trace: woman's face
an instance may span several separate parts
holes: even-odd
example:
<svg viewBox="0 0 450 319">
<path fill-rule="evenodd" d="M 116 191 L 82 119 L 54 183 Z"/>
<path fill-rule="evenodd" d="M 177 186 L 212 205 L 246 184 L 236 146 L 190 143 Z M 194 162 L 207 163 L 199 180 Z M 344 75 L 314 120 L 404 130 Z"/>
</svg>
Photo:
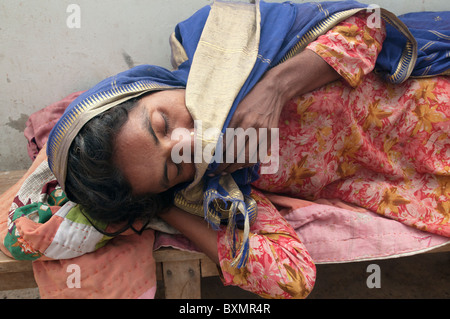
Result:
<svg viewBox="0 0 450 319">
<path fill-rule="evenodd" d="M 173 147 L 178 143 L 188 143 L 193 155 L 193 136 L 188 140 L 179 138 L 172 140 L 171 135 L 173 130 L 177 128 L 186 128 L 193 133 L 194 129 L 193 120 L 185 106 L 185 90 L 176 89 L 156 92 L 145 96 L 138 101 L 138 105 L 130 111 L 128 120 L 123 126 L 116 137 L 115 152 L 115 162 L 130 184 L 135 194 L 160 193 L 180 183 L 191 181 L 194 177 L 195 171 L 193 158 L 189 163 L 183 162 L 176 164 L 172 159 L 171 152 Z"/>
</svg>

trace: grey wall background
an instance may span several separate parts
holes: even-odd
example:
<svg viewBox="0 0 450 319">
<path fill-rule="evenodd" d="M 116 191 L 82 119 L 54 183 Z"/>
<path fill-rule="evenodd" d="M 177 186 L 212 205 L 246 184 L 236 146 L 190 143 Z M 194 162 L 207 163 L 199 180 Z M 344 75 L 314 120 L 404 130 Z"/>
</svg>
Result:
<svg viewBox="0 0 450 319">
<path fill-rule="evenodd" d="M 213 0 L 23 0 L 0 0 L 0 171 L 22 169 L 28 168 L 31 163 L 26 150 L 26 140 L 23 133 L 29 115 L 73 92 L 86 89 L 107 77 L 136 65 L 148 63 L 170 68 L 170 49 L 168 45 L 168 39 L 177 23 L 187 18 L 203 6 L 210 4 Z M 377 4 L 397 14 L 415 11 L 431 11 L 450 10 L 450 0 L 362 0 L 361 2 Z M 79 28 L 70 28 L 70 22 L 74 22 L 72 4 L 77 5 L 80 11 Z"/>
</svg>

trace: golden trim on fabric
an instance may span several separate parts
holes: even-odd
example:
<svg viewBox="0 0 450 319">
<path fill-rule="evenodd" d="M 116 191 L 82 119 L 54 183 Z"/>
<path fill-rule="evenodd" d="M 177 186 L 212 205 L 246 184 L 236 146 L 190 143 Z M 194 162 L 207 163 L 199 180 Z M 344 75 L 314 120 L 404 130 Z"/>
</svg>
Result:
<svg viewBox="0 0 450 319">
<path fill-rule="evenodd" d="M 393 14 L 385 9 L 381 9 L 381 15 L 384 21 L 395 27 L 396 29 L 406 37 L 407 41 L 396 69 L 392 75 L 386 77 L 387 81 L 394 83 L 401 83 L 409 77 L 415 64 L 417 57 L 417 43 L 405 25 Z M 310 43 L 319 37 L 319 36 L 324 34 L 334 26 L 340 22 L 362 10 L 367 8 L 357 8 L 336 13 L 320 21 L 317 25 L 307 32 L 281 60 L 278 64 L 282 63 L 291 58 L 303 50 Z"/>
<path fill-rule="evenodd" d="M 282 63 L 291 58 L 303 50 L 310 43 L 321 35 L 325 33 L 334 26 L 338 23 L 364 9 L 365 8 L 359 8 L 357 9 L 352 9 L 336 13 L 322 20 L 314 27 L 309 30 L 294 46 L 281 60 L 279 63 Z"/>
</svg>

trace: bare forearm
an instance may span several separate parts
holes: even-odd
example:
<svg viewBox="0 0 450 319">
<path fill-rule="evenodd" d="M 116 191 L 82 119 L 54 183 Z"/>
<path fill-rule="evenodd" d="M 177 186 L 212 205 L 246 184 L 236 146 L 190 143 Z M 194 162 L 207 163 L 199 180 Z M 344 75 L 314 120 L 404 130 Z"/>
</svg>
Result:
<svg viewBox="0 0 450 319">
<path fill-rule="evenodd" d="M 241 128 L 245 130 L 249 128 L 253 128 L 257 130 L 261 128 L 266 128 L 270 129 L 278 127 L 279 121 L 283 108 L 290 99 L 318 88 L 339 78 L 341 76 L 318 55 L 309 49 L 305 50 L 292 58 L 277 66 L 269 70 L 238 105 L 228 126 L 230 128 Z M 242 167 L 242 163 L 238 163 L 236 159 L 233 163 L 227 162 L 221 164 L 215 172 L 217 174 L 224 172 L 231 173 Z M 250 147 L 247 143 L 245 151 L 246 155 L 246 159 L 245 163 L 250 163 L 249 159 L 256 154 L 249 154 Z M 224 154 L 224 158 L 228 155 Z"/>
<path fill-rule="evenodd" d="M 300 95 L 307 93 L 333 81 L 337 80 L 340 76 L 337 72 L 318 55 L 310 50 L 306 49 L 290 59 L 268 71 L 264 79 L 276 83 L 278 89 L 285 98 L 287 100 Z"/>
<path fill-rule="evenodd" d="M 204 253 L 213 261 L 217 264 L 219 263 L 217 248 L 217 232 L 210 227 L 204 219 L 186 212 L 176 207 L 172 207 L 167 211 L 159 215 L 161 218 L 173 227 L 179 231 L 190 240 Z"/>
</svg>

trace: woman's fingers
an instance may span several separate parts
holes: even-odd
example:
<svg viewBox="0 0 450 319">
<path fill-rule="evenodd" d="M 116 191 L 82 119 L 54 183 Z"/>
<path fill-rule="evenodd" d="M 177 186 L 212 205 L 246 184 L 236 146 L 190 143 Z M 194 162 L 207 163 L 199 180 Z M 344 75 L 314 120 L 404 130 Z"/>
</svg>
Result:
<svg viewBox="0 0 450 319">
<path fill-rule="evenodd" d="M 259 129 L 253 127 L 245 129 L 239 128 L 235 130 L 228 129 L 223 139 L 223 150 L 222 161 L 213 174 L 230 173 L 242 168 L 251 167 L 257 163 L 265 160 L 268 155 L 271 144 L 271 137 L 270 130 L 266 128 L 257 128 Z"/>
</svg>

